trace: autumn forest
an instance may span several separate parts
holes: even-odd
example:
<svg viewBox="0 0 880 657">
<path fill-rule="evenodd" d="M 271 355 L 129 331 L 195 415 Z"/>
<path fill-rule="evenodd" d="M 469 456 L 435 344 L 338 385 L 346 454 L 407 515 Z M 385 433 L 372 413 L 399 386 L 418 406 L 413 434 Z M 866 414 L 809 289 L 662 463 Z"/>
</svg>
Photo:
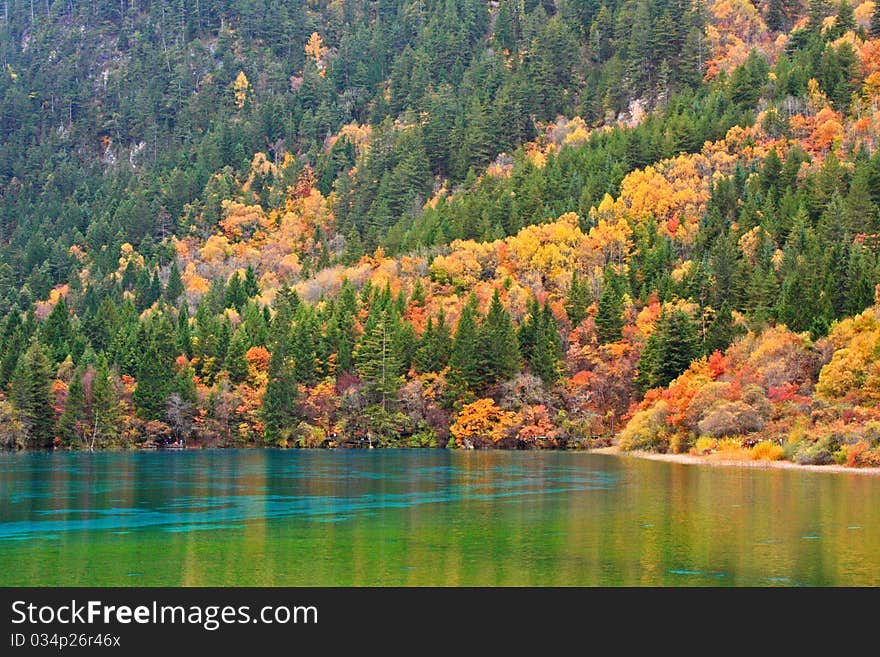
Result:
<svg viewBox="0 0 880 657">
<path fill-rule="evenodd" d="M 590 448 L 599 447 L 855 466 L 880 464 L 880 3 L 842 0 L 309 0 L 152 0 L 10 2 L 0 19 L 0 443 L 9 449 L 141 447 L 285 447 Z"/>
</svg>

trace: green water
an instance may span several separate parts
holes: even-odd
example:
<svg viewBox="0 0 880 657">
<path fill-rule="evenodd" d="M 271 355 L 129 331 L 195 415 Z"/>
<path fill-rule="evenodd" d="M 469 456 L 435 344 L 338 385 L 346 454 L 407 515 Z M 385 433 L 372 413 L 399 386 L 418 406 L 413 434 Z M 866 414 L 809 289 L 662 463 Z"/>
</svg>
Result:
<svg viewBox="0 0 880 657">
<path fill-rule="evenodd" d="M 0 585 L 564 585 L 758 585 L 880 585 L 880 478 L 865 475 L 682 465 L 590 453 L 401 451 L 244 451 L 137 452 L 0 454 Z"/>
</svg>

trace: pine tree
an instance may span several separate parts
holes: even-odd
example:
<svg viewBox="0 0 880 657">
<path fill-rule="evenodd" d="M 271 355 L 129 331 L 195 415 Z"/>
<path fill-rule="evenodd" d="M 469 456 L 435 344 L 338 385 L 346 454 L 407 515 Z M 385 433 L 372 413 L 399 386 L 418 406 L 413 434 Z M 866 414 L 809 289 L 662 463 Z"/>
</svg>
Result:
<svg viewBox="0 0 880 657">
<path fill-rule="evenodd" d="M 317 352 L 315 320 L 310 309 L 302 304 L 297 311 L 295 320 L 291 334 L 290 349 L 289 355 L 292 360 L 293 374 L 294 380 L 305 385 L 312 385 L 316 382 L 317 374 Z"/>
<path fill-rule="evenodd" d="M 769 0 L 767 7 L 766 23 L 769 29 L 773 31 L 779 32 L 784 30 L 785 22 L 786 18 L 784 4 L 783 0 Z"/>
<path fill-rule="evenodd" d="M 740 332 L 734 323 L 729 304 L 725 302 L 712 321 L 709 325 L 706 331 L 704 352 L 711 355 L 716 350 L 724 352 Z"/>
<path fill-rule="evenodd" d="M 64 360 L 70 351 L 73 334 L 68 307 L 65 299 L 61 297 L 55 305 L 47 318 L 42 328 L 41 342 L 45 345 L 48 355 L 56 364 Z"/>
<path fill-rule="evenodd" d="M 110 371 L 105 358 L 99 357 L 92 384 L 92 418 L 91 435 L 89 439 L 90 448 L 93 448 L 99 439 L 106 443 L 111 441 L 118 436 L 119 400 Z"/>
<path fill-rule="evenodd" d="M 604 344 L 616 341 L 622 337 L 623 319 L 622 314 L 623 310 L 622 297 L 617 276 L 610 269 L 606 269 L 605 281 L 598 305 L 598 309 L 595 321 L 597 329 L 597 337 L 600 344 Z"/>
<path fill-rule="evenodd" d="M 496 289 L 488 312 L 486 317 L 479 327 L 478 335 L 480 368 L 483 376 L 484 384 L 491 385 L 513 378 L 520 371 L 520 356 L 516 331 L 511 316 L 502 304 L 498 290 Z"/>
<path fill-rule="evenodd" d="M 183 283 L 176 259 L 174 259 L 171 264 L 167 283 L 164 292 L 166 300 L 173 305 L 175 304 L 184 291 L 184 287 Z"/>
<path fill-rule="evenodd" d="M 479 354 L 480 344 L 478 330 L 478 311 L 476 298 L 472 294 L 463 309 L 458 322 L 450 356 L 450 367 L 452 371 L 452 375 L 472 391 L 479 389 L 483 381 L 483 376 Z"/>
<path fill-rule="evenodd" d="M 872 14 L 870 23 L 869 32 L 870 36 L 875 39 L 880 38 L 880 3 L 875 3 L 875 8 Z"/>
<path fill-rule="evenodd" d="M 150 306 L 161 298 L 163 290 L 158 274 L 158 271 L 154 270 L 150 281 L 149 294 L 146 308 Z"/>
<path fill-rule="evenodd" d="M 562 348 L 558 325 L 549 305 L 545 302 L 537 322 L 535 345 L 530 358 L 530 366 L 533 372 L 548 386 L 554 384 L 561 375 Z"/>
<path fill-rule="evenodd" d="M 823 25 L 824 18 L 830 14 L 830 6 L 828 0 L 809 0 L 808 7 L 808 14 L 809 18 L 807 28 L 811 31 L 817 34 L 821 32 Z"/>
<path fill-rule="evenodd" d="M 394 326 L 388 312 L 374 307 L 365 322 L 364 333 L 359 339 L 354 357 L 358 374 L 371 401 L 380 404 L 384 410 L 388 401 L 394 398 L 402 382 L 400 374 L 401 363 L 393 347 L 394 335 Z"/>
<path fill-rule="evenodd" d="M 75 370 L 69 384 L 64 409 L 58 421 L 58 436 L 66 445 L 73 446 L 80 444 L 84 435 L 84 430 L 86 405 L 85 392 L 83 382 L 84 368 L 80 367 Z"/>
<path fill-rule="evenodd" d="M 246 269 L 243 284 L 243 289 L 245 296 L 249 299 L 259 295 L 259 287 L 254 270 L 249 264 Z"/>
<path fill-rule="evenodd" d="M 234 308 L 240 311 L 247 299 L 242 283 L 241 278 L 238 271 L 235 271 L 230 278 L 225 291 L 224 307 L 229 308 Z"/>
<path fill-rule="evenodd" d="M 853 8 L 847 0 L 841 0 L 838 9 L 833 27 L 829 36 L 832 40 L 843 36 L 848 31 L 855 31 L 856 25 Z"/>
<path fill-rule="evenodd" d="M 585 282 L 581 282 L 577 270 L 573 270 L 572 277 L 566 298 L 565 305 L 566 312 L 570 321 L 572 328 L 577 327 L 587 316 L 587 309 L 592 302 L 592 296 L 590 292 L 589 285 Z"/>
<path fill-rule="evenodd" d="M 649 338 L 638 362 L 636 383 L 642 391 L 657 387 L 664 387 L 688 368 L 693 360 L 700 356 L 701 348 L 697 327 L 691 318 L 681 309 L 677 309 L 670 313 L 663 312 L 658 320 L 654 331 Z"/>
<path fill-rule="evenodd" d="M 535 346 L 541 309 L 539 303 L 535 297 L 531 297 L 527 302 L 527 314 L 520 324 L 518 334 L 518 339 L 521 355 L 527 361 L 531 359 L 532 352 Z"/>
<path fill-rule="evenodd" d="M 159 420 L 164 417 L 166 401 L 171 389 L 172 381 L 175 375 L 174 361 L 176 352 L 175 333 L 169 321 L 161 315 L 152 325 L 147 343 L 143 349 L 138 367 L 136 379 L 137 383 L 133 398 L 139 414 L 144 418 L 150 420 Z"/>
<path fill-rule="evenodd" d="M 271 352 L 268 374 L 268 382 L 263 402 L 262 415 L 264 430 L 264 442 L 268 445 L 277 445 L 283 442 L 296 422 L 297 385 L 292 373 L 289 356 L 289 344 L 288 325 L 275 321 L 273 325 L 270 348 Z M 274 319 L 278 320 L 278 313 Z"/>
<path fill-rule="evenodd" d="M 192 354 L 191 333 L 187 305 L 185 302 L 181 307 L 178 316 L 176 340 L 177 351 L 188 356 Z"/>
<path fill-rule="evenodd" d="M 248 363 L 245 355 L 250 347 L 248 336 L 242 324 L 234 333 L 227 351 L 225 363 L 225 368 L 228 372 L 230 381 L 235 384 L 240 383 L 247 379 L 248 373 Z"/>
<path fill-rule="evenodd" d="M 20 359 L 12 380 L 11 398 L 14 406 L 18 409 L 25 432 L 27 446 L 33 448 L 52 448 L 54 436 L 55 414 L 52 405 L 51 387 L 54 376 L 52 365 L 42 346 L 36 338 L 32 338 L 27 350 Z"/>
<path fill-rule="evenodd" d="M 765 193 L 779 185 L 783 168 L 782 160 L 779 157 L 775 146 L 773 146 L 764 160 L 760 176 L 760 181 L 762 189 Z"/>
</svg>

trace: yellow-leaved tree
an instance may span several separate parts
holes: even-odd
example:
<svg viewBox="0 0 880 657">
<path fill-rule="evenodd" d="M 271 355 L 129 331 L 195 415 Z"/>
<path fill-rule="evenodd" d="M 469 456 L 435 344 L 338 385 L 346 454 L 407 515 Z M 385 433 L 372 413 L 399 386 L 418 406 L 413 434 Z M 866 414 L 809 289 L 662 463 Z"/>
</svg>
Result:
<svg viewBox="0 0 880 657">
<path fill-rule="evenodd" d="M 246 76 L 243 71 L 240 71 L 235 80 L 233 86 L 236 104 L 239 110 L 243 108 L 247 100 L 250 88 L 250 84 Z"/>
</svg>

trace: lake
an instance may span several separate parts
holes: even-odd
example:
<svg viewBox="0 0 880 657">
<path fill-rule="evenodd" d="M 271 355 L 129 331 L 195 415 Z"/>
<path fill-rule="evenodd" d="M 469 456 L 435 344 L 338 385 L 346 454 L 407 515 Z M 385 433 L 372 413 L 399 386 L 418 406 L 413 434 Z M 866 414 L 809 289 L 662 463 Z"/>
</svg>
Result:
<svg viewBox="0 0 880 657">
<path fill-rule="evenodd" d="M 174 452 L 0 453 L 0 585 L 201 586 L 381 585 L 794 586 L 880 586 L 880 478 L 854 474 L 686 465 L 583 452 L 488 452 L 432 450 L 281 451 L 277 450 L 178 451 Z"/>
</svg>

